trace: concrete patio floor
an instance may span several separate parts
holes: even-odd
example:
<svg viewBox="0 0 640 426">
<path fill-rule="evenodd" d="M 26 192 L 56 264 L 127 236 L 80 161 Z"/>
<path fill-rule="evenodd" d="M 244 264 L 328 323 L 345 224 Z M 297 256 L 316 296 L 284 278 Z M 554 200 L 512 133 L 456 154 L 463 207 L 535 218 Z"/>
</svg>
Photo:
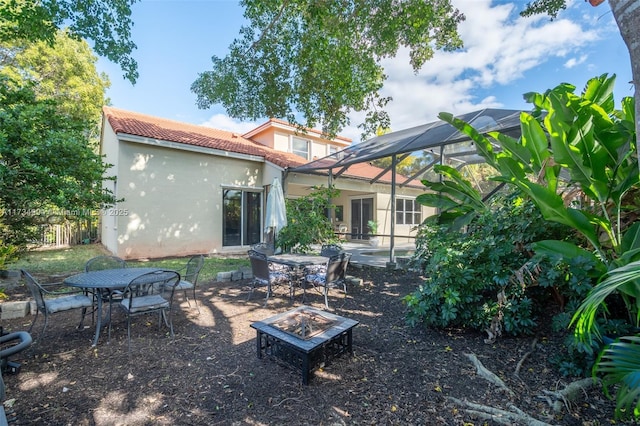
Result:
<svg viewBox="0 0 640 426">
<path fill-rule="evenodd" d="M 391 259 L 389 255 L 389 245 L 381 245 L 377 247 L 372 247 L 366 243 L 350 242 L 344 242 L 340 244 L 345 251 L 352 253 L 351 264 L 358 264 L 386 268 Z M 410 257 L 415 250 L 415 244 L 411 243 L 395 244 L 394 249 L 394 260 L 398 264 L 398 257 Z"/>
</svg>

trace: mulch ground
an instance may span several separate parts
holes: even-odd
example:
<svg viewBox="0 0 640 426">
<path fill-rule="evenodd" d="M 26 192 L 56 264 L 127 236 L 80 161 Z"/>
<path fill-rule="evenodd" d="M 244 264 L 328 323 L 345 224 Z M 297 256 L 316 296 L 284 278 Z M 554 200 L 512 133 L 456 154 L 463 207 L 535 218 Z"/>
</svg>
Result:
<svg viewBox="0 0 640 426">
<path fill-rule="evenodd" d="M 104 332 L 97 347 L 92 349 L 93 328 L 89 326 L 77 331 L 79 312 L 53 315 L 44 335 L 40 334 L 43 319 L 39 319 L 32 333 L 36 341 L 29 349 L 11 358 L 22 364 L 19 374 L 4 374 L 12 424 L 21 425 L 340 425 L 494 425 L 506 423 L 481 417 L 470 408 L 470 403 L 511 411 L 514 406 L 542 422 L 558 425 L 612 425 L 614 402 L 605 398 L 597 387 L 583 393 L 578 402 L 562 404 L 560 412 L 554 412 L 547 400 L 549 391 L 558 391 L 574 379 L 560 376 L 548 360 L 562 350 L 561 337 L 541 332 L 537 337 L 503 338 L 492 344 L 483 343 L 486 335 L 460 330 L 433 330 L 405 325 L 402 297 L 415 289 L 421 277 L 408 272 L 352 268 L 348 274 L 364 279 L 361 285 L 352 285 L 346 299 L 335 289 L 330 296 L 331 312 L 360 321 L 353 333 L 354 355 L 344 355 L 313 372 L 309 385 L 302 385 L 300 373 L 270 358 L 256 357 L 255 331 L 250 324 L 301 305 L 301 293 L 291 305 L 287 289 L 278 289 L 265 308 L 262 288 L 247 302 L 249 281 L 199 283 L 198 308 L 183 301 L 173 315 L 176 339 L 169 338 L 165 327 L 159 330 L 156 316 L 138 317 L 132 326 L 131 350 L 127 346 L 126 322 L 118 310 L 114 314 L 111 341 Z M 509 390 L 503 389 L 480 376 L 468 355 L 473 353 L 485 367 L 500 377 Z M 33 317 L 1 321 L 5 332 L 27 330 Z M 305 304 L 323 309 L 325 301 L 319 293 L 310 293 Z"/>
</svg>

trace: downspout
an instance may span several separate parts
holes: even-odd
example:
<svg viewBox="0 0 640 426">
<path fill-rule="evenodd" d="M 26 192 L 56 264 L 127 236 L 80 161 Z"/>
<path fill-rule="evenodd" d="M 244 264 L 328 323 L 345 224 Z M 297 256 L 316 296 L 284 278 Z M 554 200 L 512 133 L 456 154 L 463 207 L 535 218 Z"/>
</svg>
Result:
<svg viewBox="0 0 640 426">
<path fill-rule="evenodd" d="M 395 232 L 396 210 L 396 178 L 397 156 L 398 155 L 394 154 L 392 156 L 391 171 L 392 169 L 391 190 L 391 217 L 390 238 L 390 242 L 389 261 L 388 265 L 391 266 L 394 264 L 395 255 L 394 251 L 395 241 Z"/>
<path fill-rule="evenodd" d="M 332 185 L 333 179 L 332 168 L 328 169 L 328 188 L 330 189 Z M 328 218 L 331 222 L 331 210 L 330 207 L 327 211 Z M 332 202 L 332 200 L 329 196 L 328 201 L 328 205 L 330 206 Z"/>
<path fill-rule="evenodd" d="M 283 193 L 285 200 L 286 200 L 288 185 L 286 181 L 288 177 L 289 171 L 289 167 L 287 167 L 283 169 L 281 176 L 282 185 Z"/>
</svg>

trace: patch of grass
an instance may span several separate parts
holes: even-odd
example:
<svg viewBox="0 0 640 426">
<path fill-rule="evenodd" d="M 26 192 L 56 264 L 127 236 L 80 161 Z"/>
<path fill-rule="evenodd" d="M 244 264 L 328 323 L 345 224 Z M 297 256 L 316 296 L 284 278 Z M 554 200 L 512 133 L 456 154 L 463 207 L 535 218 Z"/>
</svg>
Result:
<svg viewBox="0 0 640 426">
<path fill-rule="evenodd" d="M 244 266 L 250 268 L 249 257 L 205 257 L 205 261 L 202 269 L 199 275 L 198 282 L 201 283 L 215 280 L 218 273 L 237 270 Z M 128 267 L 155 267 L 174 270 L 183 273 L 187 262 L 190 257 L 182 258 L 169 258 L 154 260 L 127 261 Z"/>
<path fill-rule="evenodd" d="M 106 250 L 101 246 L 97 244 L 91 244 L 89 245 L 79 245 L 61 249 L 41 250 L 33 250 L 22 256 L 18 260 L 7 265 L 7 269 L 24 269 L 31 273 L 44 274 L 56 274 L 77 272 L 78 273 L 84 271 L 84 264 L 91 258 L 100 255 L 108 254 Z"/>
<path fill-rule="evenodd" d="M 24 269 L 33 273 L 54 275 L 59 274 L 78 273 L 84 271 L 85 262 L 94 256 L 109 254 L 100 244 L 91 244 L 89 245 L 80 245 L 62 249 L 32 251 L 23 256 L 17 261 L 7 265 L 7 269 Z M 245 256 L 236 257 L 205 257 L 204 265 L 200 273 L 198 281 L 203 282 L 215 280 L 218 272 L 237 270 L 244 266 L 250 267 L 249 259 Z M 127 265 L 131 267 L 156 267 L 175 270 L 179 271 L 186 266 L 189 256 L 186 257 L 127 261 Z"/>
</svg>

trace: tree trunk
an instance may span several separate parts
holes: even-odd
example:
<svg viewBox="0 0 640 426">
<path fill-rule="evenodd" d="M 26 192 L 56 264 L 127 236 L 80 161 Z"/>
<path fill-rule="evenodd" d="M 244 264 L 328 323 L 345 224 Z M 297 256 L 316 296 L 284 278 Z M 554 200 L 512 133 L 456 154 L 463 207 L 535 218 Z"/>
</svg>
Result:
<svg viewBox="0 0 640 426">
<path fill-rule="evenodd" d="M 622 38 L 629 50 L 632 74 L 632 84 L 634 85 L 635 107 L 635 120 L 636 136 L 638 135 L 640 127 L 640 97 L 638 91 L 638 85 L 640 82 L 640 33 L 638 30 L 640 27 L 640 1 L 636 0 L 609 0 L 612 12 L 619 28 Z M 636 142 L 637 153 L 640 159 L 640 147 L 638 138 Z"/>
</svg>

